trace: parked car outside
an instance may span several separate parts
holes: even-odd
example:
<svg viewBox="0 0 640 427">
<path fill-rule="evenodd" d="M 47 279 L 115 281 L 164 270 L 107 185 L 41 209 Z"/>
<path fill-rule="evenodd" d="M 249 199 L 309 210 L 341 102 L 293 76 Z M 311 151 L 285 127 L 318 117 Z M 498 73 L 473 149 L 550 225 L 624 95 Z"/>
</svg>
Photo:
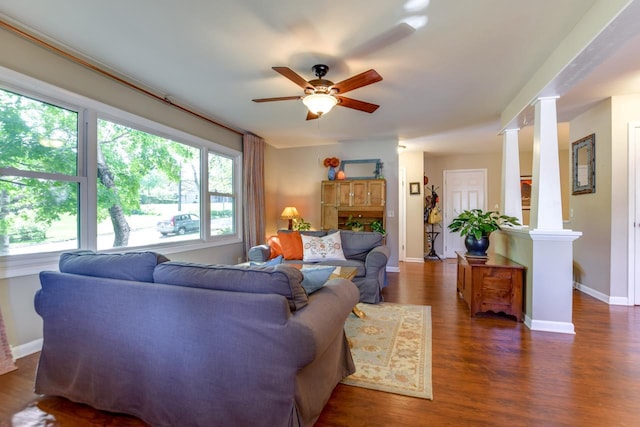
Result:
<svg viewBox="0 0 640 427">
<path fill-rule="evenodd" d="M 200 229 L 200 220 L 198 215 L 192 214 L 176 214 L 167 220 L 158 222 L 156 228 L 163 236 L 170 234 L 183 235 L 189 232 L 198 232 Z"/>
</svg>

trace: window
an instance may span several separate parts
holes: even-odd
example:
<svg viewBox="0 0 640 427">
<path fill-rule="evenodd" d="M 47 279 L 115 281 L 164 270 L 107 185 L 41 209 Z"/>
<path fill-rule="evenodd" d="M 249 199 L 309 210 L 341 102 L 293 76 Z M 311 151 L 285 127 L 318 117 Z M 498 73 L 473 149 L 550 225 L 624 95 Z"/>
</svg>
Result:
<svg viewBox="0 0 640 427">
<path fill-rule="evenodd" d="M 59 252 L 74 249 L 106 250 L 125 247 L 146 248 L 166 253 L 188 250 L 242 241 L 238 202 L 241 198 L 241 153 L 237 151 L 65 91 L 0 67 L 0 125 L 0 278 L 33 273 L 42 265 L 57 262 Z M 38 87 L 39 94 L 28 93 L 27 87 Z"/>
<path fill-rule="evenodd" d="M 78 133 L 79 113 L 4 90 L 0 90 L 0 255 L 27 254 L 36 252 L 74 249 L 78 247 L 79 211 L 79 185 L 83 181 L 78 175 Z"/>
<path fill-rule="evenodd" d="M 200 149 L 109 121 L 100 119 L 98 123 L 97 178 L 97 210 L 98 228 L 97 247 L 101 250 L 115 247 L 140 246 L 163 242 L 168 239 L 172 241 L 199 239 L 201 226 L 199 219 L 200 209 Z"/>
<path fill-rule="evenodd" d="M 208 159 L 209 179 L 208 188 L 210 204 L 211 220 L 211 236 L 234 234 L 236 229 L 235 223 L 236 213 L 236 197 L 234 193 L 234 174 L 233 159 L 225 156 L 213 153 L 209 153 Z"/>
</svg>

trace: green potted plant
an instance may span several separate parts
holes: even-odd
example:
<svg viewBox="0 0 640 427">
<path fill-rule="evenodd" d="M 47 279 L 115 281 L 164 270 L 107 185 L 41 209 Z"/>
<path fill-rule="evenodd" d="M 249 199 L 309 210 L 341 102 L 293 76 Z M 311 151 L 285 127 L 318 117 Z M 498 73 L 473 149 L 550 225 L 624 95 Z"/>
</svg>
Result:
<svg viewBox="0 0 640 427">
<path fill-rule="evenodd" d="M 350 227 L 352 231 L 363 231 L 364 227 L 364 224 L 360 221 L 358 219 L 354 219 L 352 215 L 350 215 L 345 223 L 345 227 Z"/>
<path fill-rule="evenodd" d="M 519 226 L 520 224 L 517 218 L 500 214 L 495 211 L 484 211 L 480 209 L 472 209 L 461 212 L 448 226 L 448 229 L 453 232 L 457 232 L 463 237 L 465 237 L 465 246 L 467 249 L 467 254 L 473 256 L 485 256 L 489 245 L 489 236 L 492 232 L 500 229 L 505 225 L 510 225 Z"/>
<path fill-rule="evenodd" d="M 386 230 L 384 229 L 381 221 L 379 220 L 375 220 L 371 222 L 370 227 L 372 231 L 377 232 L 378 232 L 384 236 L 386 234 Z"/>
<path fill-rule="evenodd" d="M 302 231 L 307 231 L 311 229 L 311 225 L 310 222 L 306 222 L 302 217 L 298 218 L 294 218 L 293 220 L 293 224 L 292 228 L 293 230 Z"/>
</svg>

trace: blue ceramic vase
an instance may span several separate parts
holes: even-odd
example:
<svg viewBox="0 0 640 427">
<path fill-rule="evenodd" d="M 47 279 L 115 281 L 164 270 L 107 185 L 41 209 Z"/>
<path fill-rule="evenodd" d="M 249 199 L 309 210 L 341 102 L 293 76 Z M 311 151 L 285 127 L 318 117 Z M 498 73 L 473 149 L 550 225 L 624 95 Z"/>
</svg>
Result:
<svg viewBox="0 0 640 427">
<path fill-rule="evenodd" d="M 329 167 L 328 174 L 328 180 L 332 180 L 331 181 L 335 180 L 336 176 L 336 171 L 334 167 Z"/>
</svg>

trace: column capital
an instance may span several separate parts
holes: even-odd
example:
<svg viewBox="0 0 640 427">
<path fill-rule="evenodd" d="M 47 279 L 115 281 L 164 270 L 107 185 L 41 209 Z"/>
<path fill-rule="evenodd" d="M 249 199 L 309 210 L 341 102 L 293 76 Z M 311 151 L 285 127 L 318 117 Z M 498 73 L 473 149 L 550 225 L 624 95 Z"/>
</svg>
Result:
<svg viewBox="0 0 640 427">
<path fill-rule="evenodd" d="M 559 94 L 554 96 L 550 96 L 538 97 L 533 100 L 530 105 L 533 106 L 541 101 L 547 101 L 556 100 L 560 98 Z"/>
</svg>

